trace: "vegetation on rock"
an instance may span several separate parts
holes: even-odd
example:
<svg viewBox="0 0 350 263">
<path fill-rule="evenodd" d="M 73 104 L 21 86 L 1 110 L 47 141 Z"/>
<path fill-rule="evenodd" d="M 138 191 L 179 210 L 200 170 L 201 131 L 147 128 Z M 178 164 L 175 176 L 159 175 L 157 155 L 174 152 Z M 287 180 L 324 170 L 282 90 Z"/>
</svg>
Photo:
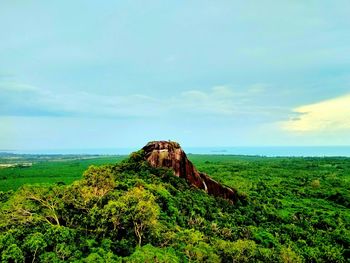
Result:
<svg viewBox="0 0 350 263">
<path fill-rule="evenodd" d="M 2 262 L 220 262 L 348 262 L 350 255 L 350 213 L 349 181 L 350 160 L 343 158 L 326 159 L 278 158 L 272 160 L 267 158 L 215 156 L 205 158 L 201 156 L 189 156 L 199 168 L 225 184 L 237 187 L 246 198 L 244 202 L 240 200 L 233 205 L 225 200 L 208 195 L 205 191 L 192 187 L 182 178 L 176 177 L 169 169 L 152 167 L 144 159 L 143 151 L 132 154 L 130 158 L 116 165 L 92 166 L 84 173 L 83 178 L 68 185 L 59 184 L 30 186 L 23 186 L 14 193 L 2 193 L 0 205 L 0 254 Z"/>
</svg>

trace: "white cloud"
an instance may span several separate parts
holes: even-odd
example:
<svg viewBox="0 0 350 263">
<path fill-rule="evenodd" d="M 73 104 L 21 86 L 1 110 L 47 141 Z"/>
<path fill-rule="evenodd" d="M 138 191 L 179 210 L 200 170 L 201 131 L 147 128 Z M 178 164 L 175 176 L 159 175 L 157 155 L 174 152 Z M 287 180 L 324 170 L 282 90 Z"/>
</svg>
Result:
<svg viewBox="0 0 350 263">
<path fill-rule="evenodd" d="M 1 83 L 0 84 L 0 91 L 20 92 L 29 91 L 35 91 L 39 90 L 35 87 L 30 85 L 13 82 L 3 82 Z"/>
<path fill-rule="evenodd" d="M 265 91 L 269 86 L 263 83 L 257 83 L 252 85 L 248 88 L 248 92 L 255 94 L 261 93 L 265 92 Z"/>
<path fill-rule="evenodd" d="M 253 85 L 254 91 L 257 86 L 260 92 L 252 92 L 252 88 L 248 87 L 245 91 L 237 92 L 232 88 L 226 85 L 215 86 L 208 90 L 189 90 L 178 94 L 174 93 L 170 98 L 154 97 L 141 94 L 121 95 L 103 95 L 92 93 L 77 91 L 66 93 L 58 93 L 23 84 L 13 83 L 0 83 L 0 115 L 7 116 L 70 116 L 103 117 L 107 118 L 118 117 L 151 117 L 168 116 L 176 114 L 204 115 L 202 116 L 212 115 L 228 117 L 246 114 L 252 114 L 255 116 L 262 116 L 272 110 L 267 107 L 254 106 L 250 99 L 260 96 L 263 90 L 261 85 Z"/>
<path fill-rule="evenodd" d="M 291 118 L 287 121 L 281 123 L 282 128 L 288 131 L 300 133 L 307 133 L 330 132 L 349 130 L 350 132 L 350 94 L 348 94 L 340 97 L 327 100 L 312 104 L 306 105 L 296 108 L 293 110 L 297 115 Z"/>
<path fill-rule="evenodd" d="M 52 91 L 42 89 L 28 85 L 16 83 L 0 83 L 0 115 L 9 116 L 68 116 L 109 117 L 117 117 L 154 116 L 155 112 L 152 109 L 152 105 L 157 104 L 157 100 L 145 95 L 136 94 L 125 96 L 107 96 L 84 92 L 56 93 Z"/>
<path fill-rule="evenodd" d="M 238 96 L 234 93 L 233 89 L 227 86 L 216 86 L 206 92 L 197 90 L 192 90 L 181 93 L 180 97 L 173 98 L 172 107 L 176 107 L 179 110 L 197 113 L 217 114 L 224 115 L 231 115 L 237 112 L 237 104 L 239 100 Z"/>
<path fill-rule="evenodd" d="M 101 95 L 84 92 L 74 92 L 76 93 L 54 95 L 52 93 L 42 99 L 41 104 L 47 108 L 59 112 L 60 111 L 74 115 L 80 115 L 94 117 L 117 117 L 154 116 L 156 113 L 152 111 L 152 105 L 156 104 L 156 100 L 151 97 L 135 94 L 134 95 L 122 96 L 110 95 L 112 96 Z"/>
</svg>

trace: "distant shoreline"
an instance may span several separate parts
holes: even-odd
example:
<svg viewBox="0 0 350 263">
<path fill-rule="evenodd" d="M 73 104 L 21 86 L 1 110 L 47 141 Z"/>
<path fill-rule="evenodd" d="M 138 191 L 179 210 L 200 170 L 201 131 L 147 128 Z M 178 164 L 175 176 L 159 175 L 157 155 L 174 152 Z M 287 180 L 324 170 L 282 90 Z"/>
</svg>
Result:
<svg viewBox="0 0 350 263">
<path fill-rule="evenodd" d="M 266 157 L 350 157 L 350 146 L 277 146 L 265 147 L 261 146 L 257 147 L 250 146 L 248 147 L 183 147 L 187 154 L 229 155 L 259 156 Z M 113 155 L 128 155 L 133 152 L 139 150 L 135 148 L 102 148 L 98 149 L 65 149 L 43 150 L 0 150 L 0 154 L 20 154 L 43 155 L 106 155 L 104 156 Z"/>
</svg>

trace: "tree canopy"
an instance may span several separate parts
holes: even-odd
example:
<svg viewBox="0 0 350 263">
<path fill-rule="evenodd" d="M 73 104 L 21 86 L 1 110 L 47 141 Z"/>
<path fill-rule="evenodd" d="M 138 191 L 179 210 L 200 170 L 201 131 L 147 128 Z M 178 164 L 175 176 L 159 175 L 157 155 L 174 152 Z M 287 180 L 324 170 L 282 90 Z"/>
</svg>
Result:
<svg viewBox="0 0 350 263">
<path fill-rule="evenodd" d="M 346 262 L 349 258 L 350 237 L 349 226 L 349 212 L 346 207 L 338 212 L 327 215 L 307 210 L 286 217 L 278 211 L 283 205 L 278 197 L 282 193 L 275 189 L 270 189 L 264 181 L 257 181 L 252 187 L 253 191 L 244 200 L 233 205 L 225 200 L 207 195 L 204 191 L 189 186 L 183 179 L 175 177 L 170 170 L 159 168 L 152 168 L 143 160 L 141 151 L 119 164 L 102 166 L 92 166 L 86 171 L 81 179 L 69 185 L 33 186 L 23 186 L 17 191 L 3 198 L 0 203 L 0 253 L 2 262 L 208 262 Z M 310 189 L 317 191 L 315 184 L 311 182 Z M 337 200 L 342 197 L 334 196 Z"/>
</svg>

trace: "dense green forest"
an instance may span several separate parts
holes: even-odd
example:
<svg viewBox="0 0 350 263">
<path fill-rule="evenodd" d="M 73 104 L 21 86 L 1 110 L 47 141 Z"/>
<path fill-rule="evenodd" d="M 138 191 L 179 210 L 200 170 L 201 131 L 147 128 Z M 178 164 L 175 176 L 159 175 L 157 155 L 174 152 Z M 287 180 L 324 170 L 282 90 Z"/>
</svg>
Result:
<svg viewBox="0 0 350 263">
<path fill-rule="evenodd" d="M 82 155 L 26 155 L 0 154 L 0 163 L 4 165 L 13 165 L 12 167 L 0 169 L 0 191 L 16 190 L 21 186 L 25 184 L 45 184 L 62 183 L 69 184 L 81 178 L 83 172 L 91 165 L 99 165 L 116 163 L 126 158 L 126 156 L 104 156 Z M 31 166 L 23 166 L 23 164 L 31 164 Z"/>
<path fill-rule="evenodd" d="M 240 200 L 234 204 L 222 199 L 207 195 L 204 191 L 193 188 L 183 179 L 175 177 L 170 170 L 150 167 L 139 151 L 123 161 L 112 160 L 119 163 L 97 166 L 89 166 L 80 180 L 76 180 L 76 174 L 85 167 L 78 164 L 69 168 L 70 162 L 38 163 L 29 168 L 9 168 L 0 170 L 1 184 L 7 180 L 15 180 L 16 176 L 25 179 L 12 188 L 9 184 L 0 191 L 0 253 L 2 262 L 225 262 L 350 262 L 350 158 L 277 158 L 192 155 L 188 156 L 200 171 L 205 172 L 217 180 L 238 190 L 240 194 Z M 43 172 L 36 181 L 34 172 L 39 166 L 52 165 L 58 169 L 52 173 L 55 179 L 44 179 L 49 173 Z M 51 184 L 21 185 L 31 182 L 43 182 Z M 32 177 L 33 181 L 27 179 L 27 175 Z M 75 172 L 70 176 L 69 169 Z"/>
</svg>

